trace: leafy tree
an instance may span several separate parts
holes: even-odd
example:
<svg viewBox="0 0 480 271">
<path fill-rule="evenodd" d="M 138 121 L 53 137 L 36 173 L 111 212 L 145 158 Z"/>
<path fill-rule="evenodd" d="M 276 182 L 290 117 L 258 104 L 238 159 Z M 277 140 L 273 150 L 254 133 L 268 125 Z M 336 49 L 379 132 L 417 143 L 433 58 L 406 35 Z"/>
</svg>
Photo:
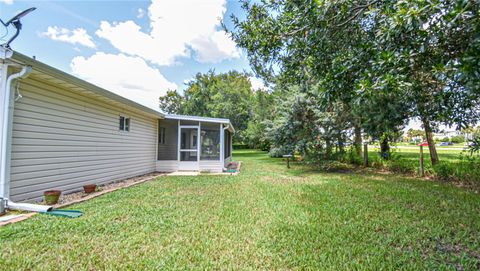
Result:
<svg viewBox="0 0 480 271">
<path fill-rule="evenodd" d="M 480 21 L 478 15 L 479 5 L 478 1 L 434 1 L 410 0 L 408 1 L 379 1 L 374 4 L 369 12 L 374 18 L 374 26 L 377 36 L 375 46 L 381 57 L 377 57 L 378 73 L 388 74 L 406 86 L 402 90 L 412 105 L 411 116 L 421 118 L 429 146 L 432 164 L 436 164 L 438 160 L 432 133 L 440 122 L 448 125 L 456 123 L 460 128 L 477 121 L 479 104 L 478 81 L 478 75 L 464 72 L 477 64 L 473 64 L 471 57 L 477 56 L 480 42 L 478 38 Z"/>
<path fill-rule="evenodd" d="M 245 140 L 251 148 L 256 148 L 264 150 L 270 150 L 271 141 L 267 135 L 267 129 L 272 125 L 272 121 L 275 115 L 274 106 L 275 98 L 274 94 L 261 90 L 257 90 L 254 95 L 251 106 L 252 114 L 251 118 L 248 123 L 244 134 Z"/>
<path fill-rule="evenodd" d="M 161 110 L 162 108 L 163 112 L 165 112 L 171 114 L 182 114 L 182 109 L 185 102 L 185 98 L 179 94 L 176 90 L 168 90 L 165 96 L 160 97 L 159 100 L 159 104 Z"/>
<path fill-rule="evenodd" d="M 464 136 L 460 135 L 456 136 L 453 136 L 450 138 L 451 142 L 456 143 L 463 143 L 465 140 Z"/>
<path fill-rule="evenodd" d="M 449 137 L 445 137 L 440 140 L 442 142 L 450 142 L 450 138 Z"/>
<path fill-rule="evenodd" d="M 402 94 L 399 90 L 401 88 L 396 81 L 388 77 L 383 77 L 379 80 L 384 80 L 384 84 L 377 86 L 373 85 L 370 79 L 362 79 L 358 87 L 361 94 L 358 98 L 358 105 L 356 106 L 357 114 L 362 116 L 362 127 L 367 134 L 374 140 L 378 140 L 380 144 L 381 154 L 382 158 L 386 159 L 390 159 L 390 142 L 394 141 L 408 120 L 408 116 L 410 105 L 406 103 Z"/>
<path fill-rule="evenodd" d="M 472 143 L 469 146 L 469 151 L 472 156 L 475 153 L 480 153 L 480 136 L 477 136 L 472 139 Z"/>
<path fill-rule="evenodd" d="M 345 143 L 347 140 L 346 132 L 350 129 L 350 116 L 349 111 L 345 109 L 346 105 L 341 102 L 331 102 L 325 108 L 321 102 L 324 93 L 320 91 L 318 86 L 312 86 L 305 88 L 305 86 L 292 85 L 288 86 L 278 84 L 273 93 L 275 98 L 276 105 L 273 113 L 274 118 L 267 127 L 268 135 L 271 141 L 272 147 L 270 152 L 272 156 L 278 156 L 289 153 L 298 152 L 305 158 L 314 160 L 334 158 L 333 151 L 335 148 L 339 155 L 345 154 Z"/>
<path fill-rule="evenodd" d="M 357 91 L 357 87 L 363 78 L 371 76 L 366 70 L 371 66 L 370 61 L 374 53 L 372 43 L 375 37 L 367 20 L 349 23 L 355 13 L 347 12 L 364 8 L 356 2 L 337 1 L 307 2 L 285 1 L 264 1 L 251 5 L 245 1 L 243 7 L 248 12 L 245 22 L 233 17 L 235 28 L 232 35 L 237 44 L 246 49 L 250 62 L 257 73 L 269 81 L 275 78 L 282 84 L 294 84 L 301 86 L 300 91 L 311 94 L 308 99 L 317 102 L 316 110 L 328 115 L 336 112 L 338 123 L 324 122 L 321 133 L 325 141 L 325 150 L 328 157 L 330 152 L 334 136 L 338 144 L 341 151 L 346 137 L 345 132 L 352 126 L 354 131 L 356 151 L 360 155 L 361 147 L 361 127 L 375 127 L 368 111 L 359 110 L 371 95 Z M 394 120 L 384 130 L 403 123 L 403 119 L 393 118 L 384 121 Z M 399 105 L 403 105 L 402 101 L 394 101 Z M 369 93 L 376 93 L 369 87 Z M 406 117 L 405 113 L 399 115 Z M 389 143 L 384 140 L 384 145 Z M 373 114 L 374 118 L 379 114 Z M 362 85 L 372 85 L 367 83 Z"/>
<path fill-rule="evenodd" d="M 423 139 L 424 135 L 424 131 L 416 129 L 414 129 L 410 128 L 407 132 L 407 136 L 409 139 L 410 142 L 413 138 L 419 137 L 422 137 Z"/>
<path fill-rule="evenodd" d="M 204 74 L 198 73 L 188 85 L 182 96 L 175 91 L 169 91 L 166 96 L 160 97 L 160 105 L 161 109 L 167 112 L 180 114 L 201 116 L 205 117 L 226 118 L 230 119 L 235 128 L 238 132 L 234 138 L 235 142 L 242 142 L 244 139 L 244 131 L 247 127 L 252 115 L 251 109 L 252 101 L 254 95 L 249 78 L 249 74 L 232 71 L 225 73 L 217 74 L 212 70 Z"/>
<path fill-rule="evenodd" d="M 479 87 L 478 58 L 480 45 L 479 30 L 478 1 L 411 0 L 407 1 L 292 1 L 263 1 L 251 4 L 247 1 L 242 2 L 247 15 L 244 21 L 232 16 L 234 28 L 231 32 L 237 44 L 245 49 L 253 69 L 267 80 L 277 79 L 283 84 L 292 83 L 302 86 L 301 91 L 309 94 L 308 88 L 320 82 L 319 106 L 315 109 L 328 113 L 335 106 L 352 112 L 350 118 L 355 127 L 359 122 L 366 132 L 375 137 L 379 134 L 395 134 L 408 117 L 419 117 L 422 121 L 429 146 L 432 163 L 436 164 L 438 160 L 432 134 L 439 123 L 450 124 L 455 123 L 461 127 L 477 121 L 479 111 Z M 375 117 L 381 115 L 383 120 L 381 127 L 375 128 Z M 377 103 L 390 95 L 395 98 L 382 104 Z M 363 104 L 370 105 L 369 110 L 362 110 Z M 385 106 L 377 111 L 371 105 Z M 306 106 L 302 115 L 309 115 Z"/>
<path fill-rule="evenodd" d="M 298 151 L 305 156 L 311 156 L 314 148 L 314 143 L 317 137 L 321 132 L 320 116 L 316 115 L 319 111 L 315 110 L 315 105 L 311 99 L 307 99 L 307 94 L 300 91 L 301 87 L 295 86 L 287 87 L 283 87 L 276 90 L 277 95 L 276 98 L 275 118 L 268 129 L 268 136 L 272 142 L 272 147 L 271 152 L 272 156 L 278 156 L 291 153 Z"/>
</svg>

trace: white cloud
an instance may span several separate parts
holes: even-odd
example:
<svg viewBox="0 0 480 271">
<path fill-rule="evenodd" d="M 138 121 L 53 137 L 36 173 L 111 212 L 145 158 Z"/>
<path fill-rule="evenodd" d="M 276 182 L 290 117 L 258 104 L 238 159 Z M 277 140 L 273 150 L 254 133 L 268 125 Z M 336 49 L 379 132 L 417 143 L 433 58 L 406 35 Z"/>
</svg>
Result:
<svg viewBox="0 0 480 271">
<path fill-rule="evenodd" d="M 195 80 L 195 77 L 192 77 L 188 79 L 184 79 L 183 82 L 185 85 L 186 85 Z"/>
<path fill-rule="evenodd" d="M 137 18 L 141 19 L 142 18 L 145 16 L 145 12 L 142 8 L 138 8 L 137 13 Z"/>
<path fill-rule="evenodd" d="M 40 34 L 49 38 L 56 41 L 60 41 L 72 44 L 78 44 L 95 49 L 95 45 L 92 39 L 92 37 L 88 34 L 86 30 L 82 28 L 78 28 L 71 30 L 66 28 L 62 28 L 55 26 L 48 27 L 46 32 Z"/>
<path fill-rule="evenodd" d="M 255 90 L 266 90 L 267 88 L 262 80 L 255 77 L 251 77 L 249 78 L 252 85 L 252 89 Z"/>
<path fill-rule="evenodd" d="M 198 61 L 203 62 L 216 63 L 226 59 L 235 58 L 240 57 L 240 51 L 236 48 L 236 44 L 228 37 L 226 32 L 222 31 L 216 31 L 209 37 L 200 37 L 192 41 L 191 46 L 197 53 L 196 57 Z"/>
<path fill-rule="evenodd" d="M 233 42 L 224 31 L 219 30 L 221 18 L 226 14 L 226 0 L 189 1 L 167 0 L 153 0 L 148 9 L 148 14 L 150 21 L 150 32 L 143 31 L 140 26 L 131 20 L 117 23 L 102 21 L 100 27 L 96 32 L 98 36 L 107 40 L 115 47 L 123 53 L 141 57 L 153 63 L 161 65 L 173 65 L 178 57 L 189 57 L 193 51 L 197 60 L 201 62 L 218 62 L 226 59 L 237 58 L 241 55 Z"/>
<path fill-rule="evenodd" d="M 129 99 L 133 100 L 147 106 L 158 109 L 158 98 L 166 93 L 167 89 L 177 89 L 176 84 L 170 82 L 161 74 L 159 70 L 149 66 L 141 57 L 133 57 L 122 54 L 110 54 L 98 52 L 92 56 L 87 58 L 80 56 L 75 57 L 70 64 L 72 70 L 74 74 L 90 82 L 98 85 Z"/>
<path fill-rule="evenodd" d="M 10 5 L 13 4 L 13 0 L 0 0 L 0 2 Z"/>
</svg>

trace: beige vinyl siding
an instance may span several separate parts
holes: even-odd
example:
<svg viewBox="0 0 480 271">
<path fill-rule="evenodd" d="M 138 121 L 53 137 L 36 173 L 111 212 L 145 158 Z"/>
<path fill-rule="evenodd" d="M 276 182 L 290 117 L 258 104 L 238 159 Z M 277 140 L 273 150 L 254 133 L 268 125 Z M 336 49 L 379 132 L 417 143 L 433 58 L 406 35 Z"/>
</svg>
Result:
<svg viewBox="0 0 480 271">
<path fill-rule="evenodd" d="M 23 97 L 15 103 L 12 141 L 10 194 L 13 201 L 40 199 L 46 189 L 59 189 L 66 193 L 80 190 L 84 184 L 95 183 L 99 184 L 127 178 L 156 171 L 157 118 L 127 106 L 120 106 L 108 103 L 88 94 L 83 94 L 29 77 L 20 83 L 20 91 Z M 130 117 L 130 132 L 119 131 L 119 115 Z"/>
</svg>

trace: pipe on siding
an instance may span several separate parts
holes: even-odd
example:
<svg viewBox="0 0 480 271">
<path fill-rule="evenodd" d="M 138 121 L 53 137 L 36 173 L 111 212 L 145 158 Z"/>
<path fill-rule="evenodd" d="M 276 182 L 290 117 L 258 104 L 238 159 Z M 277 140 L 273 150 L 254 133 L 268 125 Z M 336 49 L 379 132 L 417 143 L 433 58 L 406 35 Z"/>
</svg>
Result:
<svg viewBox="0 0 480 271">
<path fill-rule="evenodd" d="M 11 201 L 7 201 L 7 205 L 6 207 L 11 210 L 31 211 L 34 212 L 48 212 L 52 210 L 53 208 L 52 206 L 40 205 L 36 204 L 24 203 L 16 203 Z"/>
<path fill-rule="evenodd" d="M 3 113 L 1 146 L 0 161 L 0 214 L 9 203 L 8 201 L 10 185 L 9 186 L 8 166 L 9 152 L 10 148 L 9 144 L 11 144 L 10 139 L 10 130 L 12 122 L 10 112 L 14 112 L 13 111 L 14 104 L 9 102 L 11 101 L 12 85 L 13 80 L 21 78 L 25 78 L 32 72 L 32 67 L 28 66 L 23 66 L 20 72 L 12 74 L 7 78 L 4 93 Z M 7 64 L 3 66 L 6 70 L 10 66 L 15 66 L 11 64 Z"/>
</svg>

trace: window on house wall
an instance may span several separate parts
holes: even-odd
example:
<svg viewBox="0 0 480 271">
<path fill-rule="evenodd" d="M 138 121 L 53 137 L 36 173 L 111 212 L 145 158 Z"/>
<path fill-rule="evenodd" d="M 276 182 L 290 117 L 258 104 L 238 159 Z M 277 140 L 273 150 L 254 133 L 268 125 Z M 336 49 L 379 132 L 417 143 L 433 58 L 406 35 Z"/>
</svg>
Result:
<svg viewBox="0 0 480 271">
<path fill-rule="evenodd" d="M 158 138 L 159 142 L 157 143 L 161 144 L 165 144 L 166 143 L 165 136 L 166 132 L 166 128 L 164 127 L 159 127 L 159 134 Z"/>
<path fill-rule="evenodd" d="M 120 116 L 119 119 L 119 130 L 122 131 L 129 131 L 130 129 L 130 118 L 122 116 Z"/>
</svg>

